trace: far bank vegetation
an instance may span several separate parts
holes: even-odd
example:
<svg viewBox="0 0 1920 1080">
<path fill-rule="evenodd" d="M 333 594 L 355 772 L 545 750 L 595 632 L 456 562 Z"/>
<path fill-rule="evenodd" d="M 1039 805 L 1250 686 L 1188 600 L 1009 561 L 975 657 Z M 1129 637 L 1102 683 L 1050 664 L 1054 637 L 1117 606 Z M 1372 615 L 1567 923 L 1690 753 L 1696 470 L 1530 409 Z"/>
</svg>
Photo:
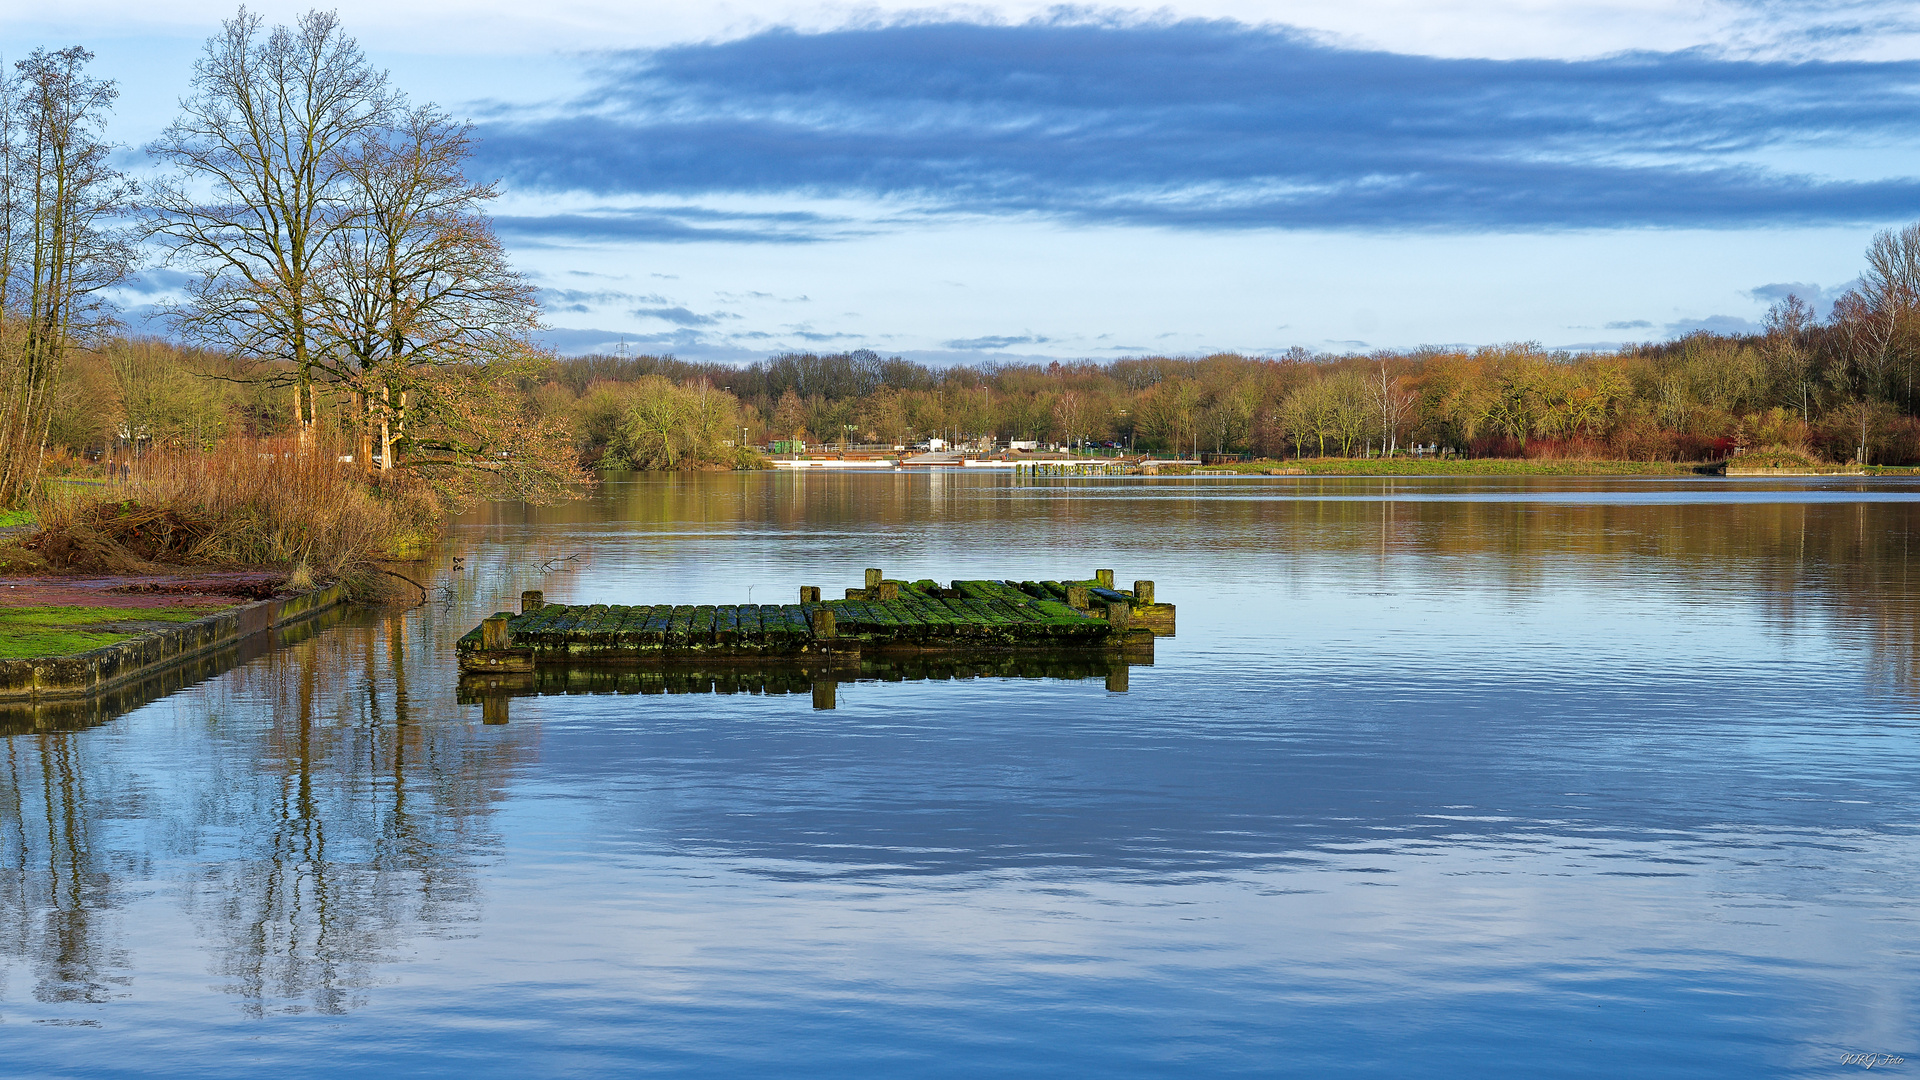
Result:
<svg viewBox="0 0 1920 1080">
<path fill-rule="evenodd" d="M 556 361 L 533 392 L 540 413 L 573 426 L 583 464 L 673 468 L 730 459 L 725 426 L 715 419 L 687 425 L 686 445 L 706 445 L 705 452 L 635 455 L 621 419 L 634 404 L 699 390 L 712 418 L 734 409 L 748 444 L 909 446 L 936 437 L 954 444 L 1019 440 L 1178 454 L 1236 454 L 1272 458 L 1397 456 L 1413 446 L 1460 457 L 1556 460 L 1698 462 L 1763 450 L 1784 460 L 1902 464 L 1920 463 L 1920 224 L 1876 235 L 1859 286 L 1839 298 L 1824 320 L 1798 296 L 1783 296 L 1767 313 L 1762 333 L 1731 335 L 1702 332 L 1605 354 L 1567 354 L 1524 343 L 1467 350 L 1435 348 L 1338 355 L 1294 351 L 1279 357 L 1140 358 L 1103 363 L 992 363 L 933 368 L 864 351 L 835 355 L 791 354 L 741 366 L 692 363 L 665 357 L 590 356 Z"/>
</svg>

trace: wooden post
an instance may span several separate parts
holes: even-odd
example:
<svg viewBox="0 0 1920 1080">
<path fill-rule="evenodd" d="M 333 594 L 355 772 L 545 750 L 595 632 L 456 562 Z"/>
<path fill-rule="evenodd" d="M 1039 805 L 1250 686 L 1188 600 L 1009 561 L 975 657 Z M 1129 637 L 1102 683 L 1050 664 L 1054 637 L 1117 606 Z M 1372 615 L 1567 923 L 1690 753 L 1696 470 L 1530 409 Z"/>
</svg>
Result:
<svg viewBox="0 0 1920 1080">
<path fill-rule="evenodd" d="M 890 582 L 882 581 L 868 591 L 868 598 L 878 601 L 893 601 L 899 599 L 899 587 L 897 582 Z"/>
<path fill-rule="evenodd" d="M 813 708 L 817 710 L 832 710 L 837 707 L 837 681 L 821 679 L 814 682 L 812 687 L 813 701 Z"/>
<path fill-rule="evenodd" d="M 1115 577 L 1113 569 L 1096 569 L 1094 577 L 1097 585 L 1102 588 L 1113 589 Z"/>
<path fill-rule="evenodd" d="M 1123 634 L 1129 626 L 1131 605 L 1124 601 L 1110 601 L 1105 604 L 1107 619 L 1110 627 L 1116 635 Z"/>
<path fill-rule="evenodd" d="M 815 608 L 810 614 L 810 623 L 813 636 L 820 640 L 831 640 L 837 637 L 837 630 L 835 616 L 831 608 L 823 607 Z"/>
<path fill-rule="evenodd" d="M 867 590 L 863 589 L 850 588 L 845 589 L 845 599 L 863 601 L 867 600 L 869 595 Z"/>
<path fill-rule="evenodd" d="M 1135 580 L 1134 585 L 1135 602 L 1142 605 L 1151 605 L 1155 603 L 1154 596 L 1154 582 L 1150 580 Z"/>
<path fill-rule="evenodd" d="M 1125 693 L 1129 688 L 1129 667 L 1125 664 L 1121 664 L 1114 669 L 1109 671 L 1106 677 L 1106 688 L 1108 692 Z"/>
<path fill-rule="evenodd" d="M 509 704 L 511 699 L 505 695 L 490 695 L 482 699 L 482 713 L 483 723 L 489 725 L 501 725 L 509 723 Z"/>
<path fill-rule="evenodd" d="M 801 603 L 819 602 L 821 598 L 820 586 L 801 586 L 799 592 L 799 598 Z"/>
<path fill-rule="evenodd" d="M 1090 606 L 1089 593 L 1087 587 L 1079 585 L 1068 585 L 1067 590 L 1067 601 L 1069 605 L 1079 610 L 1088 610 Z"/>
<path fill-rule="evenodd" d="M 879 586 L 883 579 L 883 573 L 881 569 L 875 568 L 870 568 L 865 570 L 865 588 L 870 590 Z"/>
<path fill-rule="evenodd" d="M 508 624 L 508 616 L 504 614 L 494 614 L 483 621 L 481 645 L 484 650 L 491 651 L 507 650 L 511 647 L 512 637 Z"/>
<path fill-rule="evenodd" d="M 521 595 L 521 613 L 524 614 L 538 610 L 544 606 L 543 590 L 524 590 Z"/>
</svg>

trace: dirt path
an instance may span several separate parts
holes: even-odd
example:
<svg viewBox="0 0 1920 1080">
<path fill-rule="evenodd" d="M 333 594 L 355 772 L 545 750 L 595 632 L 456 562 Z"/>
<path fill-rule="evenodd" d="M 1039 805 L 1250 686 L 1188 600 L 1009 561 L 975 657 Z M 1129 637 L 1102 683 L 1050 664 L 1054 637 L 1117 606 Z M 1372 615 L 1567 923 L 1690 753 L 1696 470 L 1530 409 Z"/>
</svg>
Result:
<svg viewBox="0 0 1920 1080">
<path fill-rule="evenodd" d="M 185 575 L 42 576 L 0 578 L 0 606 L 81 605 L 135 609 L 186 606 L 205 607 L 268 598 L 284 590 L 285 575 L 264 571 L 216 571 Z"/>
</svg>

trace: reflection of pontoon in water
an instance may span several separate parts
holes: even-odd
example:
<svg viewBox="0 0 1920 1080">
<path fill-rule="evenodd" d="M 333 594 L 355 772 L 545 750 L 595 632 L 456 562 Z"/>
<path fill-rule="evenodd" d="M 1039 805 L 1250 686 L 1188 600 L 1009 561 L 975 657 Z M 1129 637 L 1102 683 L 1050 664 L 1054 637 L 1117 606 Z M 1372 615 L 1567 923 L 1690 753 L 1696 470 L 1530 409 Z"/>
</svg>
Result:
<svg viewBox="0 0 1920 1080">
<path fill-rule="evenodd" d="M 1152 665 L 1152 656 L 1137 652 L 1115 654 L 1082 652 L 961 655 L 880 655 L 824 654 L 809 658 L 776 658 L 748 664 L 734 658 L 719 662 L 663 662 L 643 667 L 574 666 L 547 663 L 523 672 L 468 672 L 460 679 L 459 702 L 482 705 L 487 723 L 508 722 L 508 699 L 520 696 L 622 694 L 812 695 L 814 708 L 835 709 L 841 684 L 969 680 L 977 678 L 1081 680 L 1101 679 L 1110 692 L 1127 692 L 1129 667 Z"/>
<path fill-rule="evenodd" d="M 1174 605 L 1157 603 L 1152 581 L 1136 581 L 1132 590 L 1117 590 L 1110 569 L 1083 581 L 956 580 L 943 588 L 931 580 L 895 581 L 872 568 L 863 588 L 847 589 L 845 599 L 822 600 L 818 586 L 800 587 L 800 603 L 783 605 L 548 605 L 540 592 L 523 593 L 521 614 L 496 613 L 459 640 L 456 648 L 462 673 L 489 676 L 559 670 L 782 662 L 827 669 L 902 658 L 941 656 L 972 661 L 982 657 L 1030 656 L 1120 658 L 1150 660 L 1154 636 L 1174 632 Z"/>
</svg>

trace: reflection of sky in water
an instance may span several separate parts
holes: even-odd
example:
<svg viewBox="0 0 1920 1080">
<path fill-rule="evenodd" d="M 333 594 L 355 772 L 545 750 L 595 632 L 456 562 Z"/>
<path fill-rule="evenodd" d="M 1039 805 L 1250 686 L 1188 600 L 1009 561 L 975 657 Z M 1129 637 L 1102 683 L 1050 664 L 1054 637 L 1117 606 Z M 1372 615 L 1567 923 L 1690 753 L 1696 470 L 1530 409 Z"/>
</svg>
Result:
<svg viewBox="0 0 1920 1080">
<path fill-rule="evenodd" d="M 1015 486 L 1006 477 L 712 477 L 644 479 L 580 504 L 476 512 L 452 538 L 467 564 L 426 609 L 364 616 L 99 728 L 9 739 L 1 779 L 0 1062 L 25 1075 L 313 1075 L 384 1066 L 417 1074 L 1082 1075 L 1832 1075 L 1847 1050 L 1914 1054 L 1915 690 L 1912 484 L 1827 481 L 1732 490 L 1688 481 L 1251 481 Z M 807 694 L 519 697 L 504 728 L 455 703 L 448 642 L 525 586 L 561 600 L 786 600 L 798 584 L 855 584 L 867 564 L 912 576 L 1054 576 L 1109 565 L 1180 605 L 1180 631 L 1120 696 L 1093 679 L 843 683 L 835 711 L 815 711 Z M 577 571 L 541 572 L 541 563 L 578 552 Z"/>
</svg>

